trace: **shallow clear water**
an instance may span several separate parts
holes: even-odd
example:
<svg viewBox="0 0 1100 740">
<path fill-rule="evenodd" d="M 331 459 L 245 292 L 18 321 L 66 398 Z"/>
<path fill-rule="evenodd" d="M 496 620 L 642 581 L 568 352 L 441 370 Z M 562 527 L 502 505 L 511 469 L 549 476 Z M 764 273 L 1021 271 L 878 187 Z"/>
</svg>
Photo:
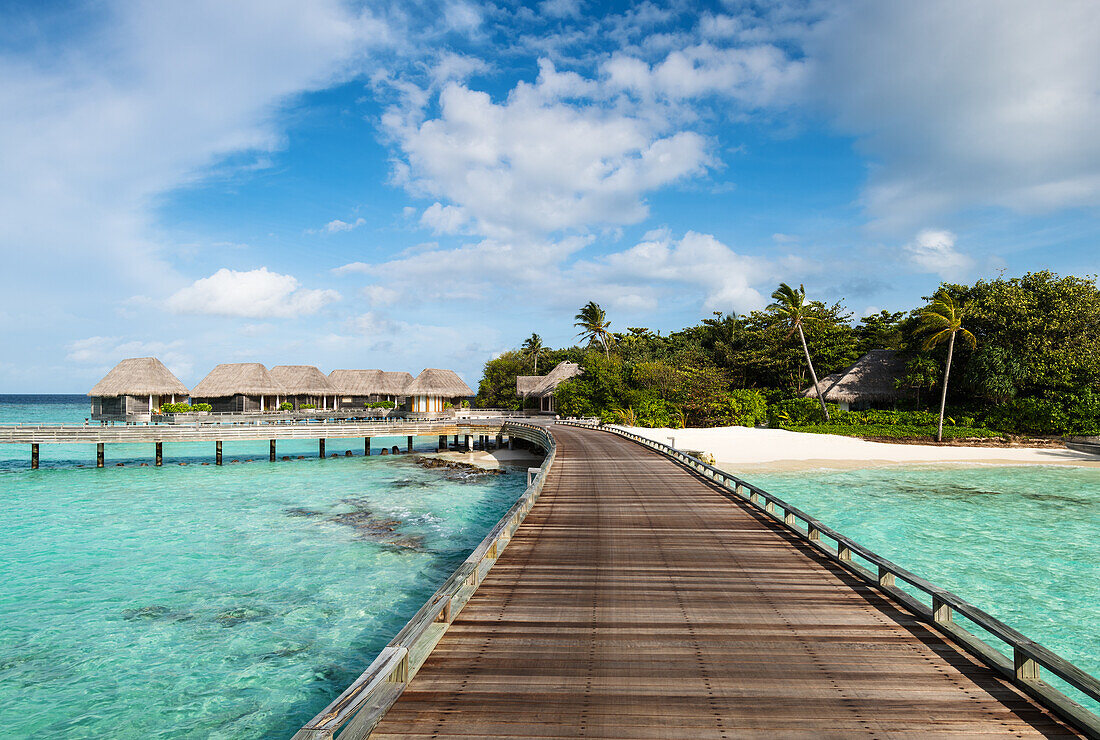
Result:
<svg viewBox="0 0 1100 740">
<path fill-rule="evenodd" d="M 1093 675 L 1100 674 L 1100 469 L 1051 466 L 961 466 L 943 467 L 893 466 L 867 469 L 758 474 L 748 476 L 751 481 L 903 567 L 951 591 L 1050 648 Z"/>
<path fill-rule="evenodd" d="M 94 469 L 94 447 L 42 445 L 42 471 L 29 471 L 26 450 L 0 444 L 0 725 L 10 737 L 219 738 L 287 737 L 343 690 L 470 551 L 524 489 L 522 472 L 465 483 L 446 480 L 439 471 L 422 470 L 405 457 L 362 457 L 361 440 L 329 441 L 329 451 L 355 450 L 359 457 L 317 460 L 315 442 L 280 443 L 279 455 L 307 455 L 303 460 L 267 463 L 267 442 L 226 444 L 224 467 L 198 464 L 212 459 L 211 445 L 165 445 L 166 467 L 137 467 L 152 458 L 152 445 L 108 445 L 108 468 Z M 35 409 L 41 420 L 81 423 L 84 404 Z M 30 411 L 0 402 L 0 423 L 32 420 Z"/>
</svg>

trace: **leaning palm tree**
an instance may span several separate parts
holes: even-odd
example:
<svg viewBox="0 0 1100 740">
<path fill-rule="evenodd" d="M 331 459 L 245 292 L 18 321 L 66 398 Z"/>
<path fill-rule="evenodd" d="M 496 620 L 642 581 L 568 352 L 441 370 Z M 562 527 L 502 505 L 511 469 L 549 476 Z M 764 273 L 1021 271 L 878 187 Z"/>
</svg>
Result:
<svg viewBox="0 0 1100 740">
<path fill-rule="evenodd" d="M 797 331 L 804 351 L 805 359 L 813 381 L 814 388 L 822 409 L 826 422 L 830 420 L 829 413 L 819 386 L 818 378 L 812 363 L 804 333 L 803 326 L 814 323 L 817 319 L 807 314 L 806 297 L 806 292 L 803 284 L 797 291 L 785 283 L 781 283 L 778 289 L 772 293 L 772 297 L 775 302 L 767 308 L 775 312 L 790 327 L 786 337 L 788 339 Z"/>
<path fill-rule="evenodd" d="M 521 348 L 524 355 L 532 359 L 534 364 L 534 372 L 537 376 L 537 365 L 539 357 L 546 349 L 540 337 L 537 333 L 533 333 L 529 338 L 525 340 Z"/>
<path fill-rule="evenodd" d="M 614 344 L 614 337 L 609 330 L 610 324 L 603 309 L 596 302 L 591 301 L 579 310 L 581 311 L 575 316 L 575 326 L 581 329 L 577 336 L 588 341 L 590 344 L 595 343 L 602 345 L 605 351 L 605 356 L 609 359 L 609 346 Z"/>
<path fill-rule="evenodd" d="M 943 379 L 936 441 L 941 443 L 949 374 L 951 366 L 956 335 L 972 348 L 976 347 L 977 341 L 974 335 L 962 326 L 964 311 L 962 307 L 957 305 L 953 298 L 943 290 L 934 295 L 933 302 L 921 314 L 920 330 L 929 334 L 922 346 L 926 350 L 948 340 L 948 350 Z"/>
</svg>

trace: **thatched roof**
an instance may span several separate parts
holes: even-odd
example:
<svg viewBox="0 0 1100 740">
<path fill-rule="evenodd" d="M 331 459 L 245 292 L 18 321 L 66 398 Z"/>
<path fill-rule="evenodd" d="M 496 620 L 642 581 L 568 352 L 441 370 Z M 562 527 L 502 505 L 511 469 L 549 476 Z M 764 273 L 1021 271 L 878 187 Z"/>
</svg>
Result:
<svg viewBox="0 0 1100 740">
<path fill-rule="evenodd" d="M 414 379 L 411 373 L 400 371 L 382 371 L 380 389 L 378 393 L 384 395 L 405 395 L 407 387 L 412 383 Z"/>
<path fill-rule="evenodd" d="M 467 384 L 462 381 L 454 371 L 445 369 L 433 369 L 429 368 L 422 371 L 404 390 L 405 395 L 419 395 L 438 396 L 449 398 L 473 396 L 474 392 Z"/>
<path fill-rule="evenodd" d="M 334 393 L 334 389 L 327 376 L 314 366 L 304 365 L 280 365 L 271 368 L 270 373 L 273 380 L 284 388 L 287 393 L 293 395 L 324 395 Z"/>
<path fill-rule="evenodd" d="M 274 380 L 265 367 L 259 363 L 219 364 L 197 385 L 191 390 L 192 398 L 215 398 L 242 395 L 256 396 L 261 395 L 284 395 L 288 392 L 284 387 Z"/>
<path fill-rule="evenodd" d="M 909 396 L 907 391 L 896 387 L 895 382 L 904 372 L 904 363 L 894 350 L 879 349 L 870 351 L 846 370 L 823 377 L 819 382 L 826 401 L 834 403 L 848 403 L 866 401 L 895 401 Z M 803 396 L 811 398 L 818 397 L 812 385 L 801 392 Z"/>
<path fill-rule="evenodd" d="M 338 369 L 332 371 L 328 377 L 330 383 L 337 393 L 350 396 L 367 396 L 380 393 L 382 371 L 375 369 Z"/>
<path fill-rule="evenodd" d="M 336 392 L 345 395 L 354 396 L 387 395 L 397 396 L 404 395 L 406 386 L 414 380 L 409 372 L 385 371 L 374 369 L 357 370 L 349 369 L 333 370 L 329 375 L 329 381 Z"/>
<path fill-rule="evenodd" d="M 88 396 L 101 397 L 115 397 L 123 395 L 143 396 L 158 395 L 167 395 L 188 396 L 190 391 L 158 359 L 151 357 L 123 359 L 100 381 L 88 392 Z"/>
<path fill-rule="evenodd" d="M 530 395 L 539 384 L 543 381 L 545 376 L 517 376 L 516 381 L 517 391 L 517 395 L 521 397 L 526 397 Z"/>
<path fill-rule="evenodd" d="M 553 394 L 557 387 L 563 382 L 581 374 L 583 369 L 576 363 L 564 361 L 556 366 L 551 372 L 544 376 L 517 376 L 517 395 L 524 397 L 532 397 L 543 398 Z"/>
</svg>

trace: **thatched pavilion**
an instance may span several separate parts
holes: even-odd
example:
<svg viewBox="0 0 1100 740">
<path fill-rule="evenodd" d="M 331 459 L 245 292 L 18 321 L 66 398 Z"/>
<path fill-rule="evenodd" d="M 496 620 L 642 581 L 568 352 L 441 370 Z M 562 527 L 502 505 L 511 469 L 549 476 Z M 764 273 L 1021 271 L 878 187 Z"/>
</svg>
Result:
<svg viewBox="0 0 1100 740">
<path fill-rule="evenodd" d="M 151 412 L 157 411 L 163 403 L 171 403 L 187 399 L 190 391 L 155 357 L 123 359 L 87 393 L 91 398 L 91 419 L 105 421 L 149 421 Z"/>
<path fill-rule="evenodd" d="M 408 398 L 408 412 L 418 414 L 426 414 L 443 413 L 446 402 L 462 398 L 469 398 L 475 394 L 472 390 L 453 370 L 428 368 L 422 371 L 405 389 L 405 394 Z"/>
<path fill-rule="evenodd" d="M 904 362 L 895 350 L 877 349 L 870 351 L 845 370 L 820 378 L 819 383 L 826 402 L 835 403 L 843 410 L 857 410 L 880 404 L 892 404 L 910 397 L 909 391 L 897 387 L 896 382 L 904 373 Z M 810 398 L 818 398 L 812 385 L 802 391 L 801 395 Z"/>
<path fill-rule="evenodd" d="M 332 371 L 329 375 L 329 381 L 337 395 L 342 408 L 361 407 L 369 402 L 390 401 L 397 405 L 403 401 L 405 387 L 414 380 L 410 373 L 385 371 L 374 369 L 340 369 Z"/>
<path fill-rule="evenodd" d="M 517 376 L 517 395 L 525 399 L 532 398 L 538 400 L 540 411 L 553 414 L 556 410 L 554 393 L 560 384 L 581 374 L 583 369 L 576 363 L 564 361 L 556 366 L 551 372 L 544 376 Z"/>
<path fill-rule="evenodd" d="M 218 364 L 192 391 L 192 401 L 211 403 L 215 412 L 245 412 L 264 411 L 277 409 L 281 399 L 288 394 L 261 363 Z"/>
<path fill-rule="evenodd" d="M 336 408 L 335 391 L 327 376 L 316 367 L 308 365 L 280 365 L 270 368 L 270 375 L 285 391 L 287 400 L 297 410 L 304 404 L 311 404 L 318 409 Z"/>
</svg>

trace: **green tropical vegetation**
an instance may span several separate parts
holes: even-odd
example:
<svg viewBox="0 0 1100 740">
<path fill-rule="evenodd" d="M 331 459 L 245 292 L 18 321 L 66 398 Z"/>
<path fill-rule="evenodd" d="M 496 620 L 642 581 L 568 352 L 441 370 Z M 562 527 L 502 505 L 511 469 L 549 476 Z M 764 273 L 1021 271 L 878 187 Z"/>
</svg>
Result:
<svg viewBox="0 0 1100 740">
<path fill-rule="evenodd" d="M 476 402 L 478 406 L 519 409 L 525 404 L 516 394 L 516 376 L 541 374 L 565 360 L 580 363 L 584 374 L 560 385 L 555 394 L 556 409 L 563 416 L 594 416 L 610 423 L 632 418 L 637 425 L 669 427 L 767 424 L 790 429 L 889 438 L 977 438 L 1007 435 L 1100 435 L 1100 294 L 1095 277 L 1062 276 L 1046 271 L 963 284 L 943 283 L 921 305 L 902 312 L 883 311 L 856 320 L 842 302 L 828 304 L 806 295 L 804 287 L 778 286 L 769 307 L 742 315 L 718 312 L 696 324 L 667 334 L 637 326 L 614 332 L 605 310 L 591 301 L 575 316 L 579 344 L 561 348 L 541 346 L 536 356 L 527 347 L 505 352 L 486 363 Z M 843 370 L 872 348 L 896 350 L 905 368 L 895 383 L 908 397 L 888 407 L 848 412 L 800 394 L 819 378 Z"/>
<path fill-rule="evenodd" d="M 162 404 L 160 408 L 161 413 L 178 413 L 201 412 L 210 412 L 213 408 L 211 404 L 205 403 L 189 404 L 185 402 L 172 403 Z"/>
</svg>

